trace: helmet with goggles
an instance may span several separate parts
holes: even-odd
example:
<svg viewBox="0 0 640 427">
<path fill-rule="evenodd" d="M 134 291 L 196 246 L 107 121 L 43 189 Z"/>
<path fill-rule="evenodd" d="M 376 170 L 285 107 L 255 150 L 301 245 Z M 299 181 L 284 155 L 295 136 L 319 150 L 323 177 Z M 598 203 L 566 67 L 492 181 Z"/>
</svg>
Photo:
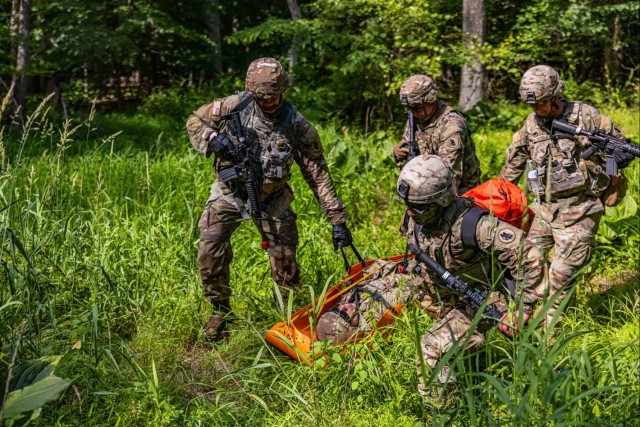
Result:
<svg viewBox="0 0 640 427">
<path fill-rule="evenodd" d="M 335 308 L 324 313 L 320 318 L 316 326 L 316 333 L 319 340 L 331 340 L 335 344 L 341 344 L 355 337 L 358 332 L 358 327 L 351 326 L 350 318 L 347 313 L 336 308 Z"/>
<path fill-rule="evenodd" d="M 273 58 L 260 58 L 254 61 L 249 65 L 246 76 L 245 83 L 246 90 L 259 99 L 272 98 L 284 92 L 291 84 L 291 79 L 288 73 L 284 69 L 279 61 Z"/>
<path fill-rule="evenodd" d="M 531 68 L 525 72 L 521 80 L 519 91 L 521 99 L 528 104 L 532 105 L 544 103 L 556 96 L 561 95 L 564 89 L 565 85 L 556 70 L 549 66 L 545 65 L 539 65 Z"/>
<path fill-rule="evenodd" d="M 402 85 L 400 89 L 400 100 L 403 106 L 409 108 L 413 108 L 418 107 L 424 104 L 436 102 L 437 100 L 437 88 L 433 80 L 429 77 L 425 75 L 414 75 L 407 79 Z"/>
<path fill-rule="evenodd" d="M 417 213 L 421 213 L 433 207 L 445 207 L 451 204 L 456 196 L 453 186 L 455 172 L 439 156 L 424 154 L 413 159 L 406 164 L 401 171 L 397 184 L 397 192 L 407 207 Z"/>
</svg>

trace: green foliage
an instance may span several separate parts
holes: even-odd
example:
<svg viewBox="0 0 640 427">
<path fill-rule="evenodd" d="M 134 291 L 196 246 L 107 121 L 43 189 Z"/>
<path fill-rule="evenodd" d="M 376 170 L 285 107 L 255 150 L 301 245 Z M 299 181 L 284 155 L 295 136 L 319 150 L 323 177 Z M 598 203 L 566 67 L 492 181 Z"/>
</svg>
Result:
<svg viewBox="0 0 640 427">
<path fill-rule="evenodd" d="M 42 110 L 28 118 L 28 133 L 17 138 L 4 130 L 0 135 L 0 223 L 2 227 L 0 268 L 0 362 L 8 367 L 16 348 L 15 366 L 26 366 L 46 356 L 72 353 L 57 364 L 56 375 L 74 384 L 34 420 L 33 425 L 352 425 L 543 425 L 567 423 L 624 424 L 634 409 L 640 353 L 637 345 L 638 303 L 637 282 L 629 259 L 636 253 L 638 230 L 620 227 L 620 239 L 598 248 L 590 272 L 578 285 L 577 302 L 551 336 L 543 334 L 534 322 L 513 342 L 492 331 L 483 353 L 453 354 L 449 362 L 457 369 L 460 386 L 449 401 L 433 411 L 424 407 L 416 391 L 417 340 L 434 322 L 418 309 L 405 310 L 395 324 L 396 332 L 346 348 L 326 348 L 328 358 L 310 367 L 294 362 L 264 342 L 265 331 L 301 304 L 312 300 L 343 274 L 342 260 L 331 247 L 331 229 L 303 178 L 296 171 L 292 180 L 301 241 L 298 253 L 305 289 L 289 307 L 274 308 L 268 261 L 253 225 L 245 222 L 232 238 L 235 256 L 231 269 L 235 317 L 230 341 L 214 344 L 203 340 L 200 330 L 210 311 L 201 294 L 196 262 L 197 222 L 211 182 L 210 161 L 196 154 L 186 141 L 181 107 L 160 96 L 144 107 L 148 113 L 162 111 L 161 115 L 90 114 L 82 121 L 53 126 Z M 403 208 L 393 200 L 397 170 L 388 153 L 402 130 L 368 132 L 335 123 L 319 127 L 332 175 L 347 206 L 356 243 L 366 259 L 401 253 L 405 246 L 395 231 Z M 503 102 L 484 105 L 474 117 L 474 136 L 485 176 L 496 176 L 515 126 L 528 111 Z M 638 111 L 603 110 L 626 130 L 637 133 Z M 631 186 L 629 197 L 638 202 L 637 162 L 628 169 Z M 193 109 L 200 105 L 199 93 L 179 93 Z M 622 209 L 614 223 L 634 223 Z M 595 283 L 604 283 L 609 290 L 598 294 Z M 484 371 L 476 368 L 481 358 L 486 359 Z M 83 343 L 77 350 L 69 350 L 77 342 Z"/>
<path fill-rule="evenodd" d="M 2 384 L 9 382 L 2 408 L 0 412 L 0 423 L 6 426 L 12 426 L 25 425 L 39 417 L 43 406 L 48 403 L 57 400 L 60 396 L 70 385 L 70 381 L 54 375 L 54 371 L 62 356 L 48 357 L 35 361 L 27 362 L 17 366 L 10 366 L 8 371 L 11 375 L 10 379 L 3 375 Z M 0 310 L 8 307 L 4 305 Z"/>
</svg>

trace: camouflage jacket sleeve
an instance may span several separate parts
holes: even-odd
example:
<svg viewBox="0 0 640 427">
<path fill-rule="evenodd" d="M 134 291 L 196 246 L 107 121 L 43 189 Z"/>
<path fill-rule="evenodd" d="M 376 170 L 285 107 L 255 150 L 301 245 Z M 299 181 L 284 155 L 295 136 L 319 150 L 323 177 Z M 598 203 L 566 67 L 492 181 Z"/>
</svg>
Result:
<svg viewBox="0 0 640 427">
<path fill-rule="evenodd" d="M 465 147 L 467 146 L 468 132 L 466 125 L 462 116 L 455 112 L 451 112 L 442 119 L 446 121 L 442 126 L 439 138 L 438 150 L 437 155 L 443 159 L 454 171 L 454 186 L 458 191 L 463 176 L 465 165 Z"/>
<path fill-rule="evenodd" d="M 305 118 L 298 114 L 295 120 L 296 137 L 298 140 L 297 148 L 294 152 L 294 157 L 301 170 L 303 176 L 319 202 L 324 213 L 333 225 L 345 222 L 347 217 L 344 205 L 338 197 L 328 167 L 325 157 L 323 155 L 323 147 L 317 131 Z"/>
<path fill-rule="evenodd" d="M 584 129 L 590 131 L 600 129 L 617 138 L 623 138 L 624 136 L 622 131 L 616 126 L 615 126 L 610 118 L 600 112 L 595 108 L 587 104 L 576 102 L 571 102 L 568 109 L 567 107 L 566 118 L 567 122 L 578 125 Z"/>
<path fill-rule="evenodd" d="M 611 119 L 590 105 L 579 102 L 569 102 L 567 107 L 561 119 L 573 125 L 578 126 L 588 131 L 592 131 L 600 129 L 617 138 L 624 138 L 624 134 L 618 127 L 614 125 Z M 605 165 L 606 161 L 605 153 L 600 150 L 588 159 L 594 162 Z M 584 150 L 592 145 L 591 141 L 586 136 L 578 137 L 578 138 Z"/>
<path fill-rule="evenodd" d="M 188 136 L 193 147 L 199 152 L 207 157 L 211 155 L 208 146 L 208 139 L 212 132 L 224 132 L 224 122 L 218 118 L 231 111 L 238 103 L 241 97 L 239 93 L 225 98 L 217 100 L 202 106 L 191 114 L 188 119 L 186 125 Z"/>
<path fill-rule="evenodd" d="M 506 157 L 505 164 L 500 173 L 500 177 L 501 177 L 517 185 L 517 183 L 526 168 L 527 162 L 530 158 L 530 154 L 528 148 L 526 140 L 526 126 L 524 126 L 514 134 L 511 143 L 506 152 Z"/>
<path fill-rule="evenodd" d="M 500 263 L 509 269 L 518 286 L 515 297 L 518 304 L 521 300 L 527 307 L 538 299 L 535 295 L 534 290 L 541 282 L 543 277 L 543 256 L 538 247 L 527 245 L 525 241 L 525 235 L 523 231 L 494 217 L 484 216 L 479 221 L 476 227 L 476 236 L 479 248 L 486 253 L 493 252 Z"/>
</svg>

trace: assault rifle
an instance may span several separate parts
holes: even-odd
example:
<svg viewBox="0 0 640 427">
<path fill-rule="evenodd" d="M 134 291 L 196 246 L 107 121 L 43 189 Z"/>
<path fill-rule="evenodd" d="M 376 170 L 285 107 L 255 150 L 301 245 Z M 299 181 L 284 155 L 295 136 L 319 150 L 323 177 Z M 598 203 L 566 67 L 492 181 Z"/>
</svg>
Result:
<svg viewBox="0 0 640 427">
<path fill-rule="evenodd" d="M 473 310 L 478 311 L 489 294 L 488 290 L 479 291 L 472 291 L 459 277 L 454 275 L 433 259 L 426 253 L 413 244 L 408 244 L 409 251 L 414 254 L 416 260 L 426 265 L 438 275 L 442 280 L 442 286 L 446 289 L 462 296 L 464 302 L 470 306 Z M 487 304 L 484 309 L 483 313 L 489 317 L 493 321 L 498 322 L 503 317 L 503 313 L 492 305 Z"/>
<path fill-rule="evenodd" d="M 583 152 L 581 157 L 585 159 L 593 155 L 597 148 L 606 152 L 606 171 L 607 175 L 617 175 L 618 167 L 613 157 L 613 151 L 628 152 L 637 158 L 640 157 L 640 146 L 633 144 L 627 139 L 622 139 L 611 136 L 601 129 L 597 129 L 594 131 L 587 131 L 577 126 L 573 126 L 563 121 L 557 120 L 553 120 L 551 125 L 552 131 L 552 137 L 557 137 L 561 134 L 554 133 L 555 130 L 572 135 L 586 136 L 591 141 L 593 145 Z"/>
<path fill-rule="evenodd" d="M 409 151 L 407 158 L 407 163 L 414 158 L 419 155 L 419 151 L 418 146 L 415 139 L 415 121 L 413 113 L 411 110 L 407 111 L 410 131 L 410 135 L 409 140 L 407 144 Z"/>
<path fill-rule="evenodd" d="M 267 250 L 269 246 L 268 239 L 260 221 L 263 219 L 254 171 L 246 141 L 245 130 L 240 117 L 240 111 L 234 111 L 222 118 L 226 120 L 233 135 L 237 141 L 235 145 L 224 133 L 220 133 L 208 144 L 214 153 L 231 162 L 233 166 L 220 171 L 219 175 L 223 182 L 229 185 L 233 192 L 234 198 L 243 219 L 252 218 L 261 236 L 261 248 Z M 248 207 L 248 211 L 244 208 L 246 199 Z"/>
</svg>

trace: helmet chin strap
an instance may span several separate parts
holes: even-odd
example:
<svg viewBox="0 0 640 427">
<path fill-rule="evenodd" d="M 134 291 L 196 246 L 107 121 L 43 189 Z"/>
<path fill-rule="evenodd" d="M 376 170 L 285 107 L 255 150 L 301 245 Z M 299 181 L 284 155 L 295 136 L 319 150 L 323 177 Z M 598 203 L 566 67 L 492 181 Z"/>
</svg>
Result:
<svg viewBox="0 0 640 427">
<path fill-rule="evenodd" d="M 561 114 L 564 106 L 562 101 L 559 96 L 555 96 L 550 100 L 552 101 L 551 106 L 550 117 L 555 118 L 559 117 Z"/>
</svg>

